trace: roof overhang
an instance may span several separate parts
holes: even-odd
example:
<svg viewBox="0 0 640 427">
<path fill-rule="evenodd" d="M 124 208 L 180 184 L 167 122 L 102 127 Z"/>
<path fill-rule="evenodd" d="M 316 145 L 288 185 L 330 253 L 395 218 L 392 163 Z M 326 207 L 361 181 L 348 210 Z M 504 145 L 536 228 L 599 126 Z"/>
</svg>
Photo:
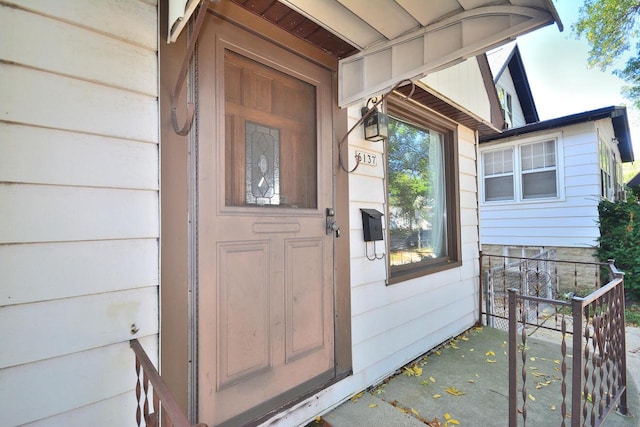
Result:
<svg viewBox="0 0 640 427">
<path fill-rule="evenodd" d="M 359 53 L 339 60 L 339 75 L 338 102 L 341 107 L 349 106 L 362 100 L 388 91 L 400 81 L 407 79 L 416 80 L 428 74 L 484 52 L 500 44 L 524 34 L 555 22 L 562 31 L 562 25 L 551 0 L 439 0 L 435 3 L 422 0 L 381 0 L 364 2 L 360 0 L 279 0 L 360 49 Z"/>
<path fill-rule="evenodd" d="M 557 129 L 563 127 L 576 124 L 608 118 L 612 119 L 612 124 L 615 136 L 617 140 L 622 162 L 634 162 L 634 155 L 626 107 L 622 106 L 611 106 L 603 108 L 539 122 L 507 130 L 501 133 L 481 135 L 479 139 L 480 143 L 494 142 L 510 138 L 535 132 Z"/>
<path fill-rule="evenodd" d="M 413 88 L 410 84 L 400 87 L 395 91 L 404 96 L 410 96 L 410 100 L 430 109 L 440 115 L 463 125 L 472 130 L 477 130 L 480 136 L 499 133 L 500 129 L 493 124 L 487 121 L 450 99 L 439 93 L 420 81 L 418 81 Z"/>
<path fill-rule="evenodd" d="M 340 59 L 338 67 L 338 103 L 342 108 L 388 91 L 399 82 L 406 79 L 416 80 L 428 74 L 475 56 L 521 35 L 555 22 L 562 31 L 562 24 L 551 0 L 440 0 L 434 1 L 414 0 L 278 0 L 283 4 L 312 21 L 359 50 L 356 54 Z M 198 4 L 216 0 L 169 0 L 169 42 L 175 40 Z M 252 3 L 256 9 L 265 2 L 257 0 Z"/>
</svg>

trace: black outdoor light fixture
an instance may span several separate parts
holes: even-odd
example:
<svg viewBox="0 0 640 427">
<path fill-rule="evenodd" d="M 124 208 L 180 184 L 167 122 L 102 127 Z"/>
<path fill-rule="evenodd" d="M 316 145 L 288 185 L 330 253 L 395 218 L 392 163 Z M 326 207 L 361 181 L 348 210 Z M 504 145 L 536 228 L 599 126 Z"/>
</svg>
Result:
<svg viewBox="0 0 640 427">
<path fill-rule="evenodd" d="M 363 119 L 365 139 L 369 141 L 380 141 L 388 138 L 388 117 L 386 114 L 379 111 L 375 105 L 370 110 L 367 106 L 362 108 L 361 112 Z"/>
</svg>

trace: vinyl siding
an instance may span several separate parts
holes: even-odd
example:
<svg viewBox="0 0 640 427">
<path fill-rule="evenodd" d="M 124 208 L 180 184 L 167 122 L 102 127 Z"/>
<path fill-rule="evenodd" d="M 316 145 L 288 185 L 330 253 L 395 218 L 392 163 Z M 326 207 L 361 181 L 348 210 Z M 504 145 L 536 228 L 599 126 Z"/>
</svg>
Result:
<svg viewBox="0 0 640 427">
<path fill-rule="evenodd" d="M 563 157 L 558 161 L 563 163 L 559 170 L 564 186 L 559 189 L 562 197 L 552 200 L 529 200 L 516 203 L 511 202 L 485 203 L 481 205 L 481 240 L 483 244 L 558 247 L 595 247 L 599 236 L 597 207 L 600 199 L 600 177 L 599 173 L 597 133 L 601 133 L 606 141 L 613 133 L 610 119 L 596 122 L 589 122 L 521 137 L 532 141 L 541 141 L 559 135 L 558 141 Z M 499 144 L 481 145 L 481 151 L 497 148 Z M 504 144 L 515 141 L 511 139 Z"/>
<path fill-rule="evenodd" d="M 133 425 L 135 421 L 135 382 L 134 357 L 127 341 L 139 337 L 154 363 L 158 361 L 158 281 L 159 237 L 157 9 L 156 1 L 64 0 L 53 2 L 23 0 L 3 2 L 0 6 L 0 226 L 0 342 L 0 410 L 3 425 Z M 132 324 L 138 331 L 132 335 Z"/>
<path fill-rule="evenodd" d="M 362 165 L 350 176 L 351 273 L 352 277 L 352 334 L 354 375 L 377 378 L 391 372 L 399 366 L 469 327 L 475 322 L 477 306 L 477 269 L 478 247 L 476 180 L 474 133 L 469 129 L 458 127 L 461 219 L 463 266 L 388 286 L 385 282 L 387 272 L 386 259 L 371 261 L 365 257 L 365 244 L 362 239 L 362 229 L 361 208 L 373 208 L 385 212 L 385 183 L 383 179 L 385 165 L 380 161 L 377 167 Z M 382 155 L 382 144 L 353 139 L 348 158 L 352 158 L 355 147 Z M 350 123 L 355 123 L 359 110 L 351 109 Z M 376 253 L 384 252 L 384 242 L 376 242 Z M 374 245 L 369 243 L 369 257 Z M 361 388 L 371 385 L 362 383 Z"/>
<path fill-rule="evenodd" d="M 515 87 L 511 74 L 508 68 L 503 73 L 498 81 L 495 85 L 502 87 L 505 91 L 511 95 L 512 99 L 512 111 L 513 123 L 512 128 L 520 127 L 526 124 L 523 111 Z"/>
<path fill-rule="evenodd" d="M 477 59 L 471 58 L 460 63 L 436 72 L 431 73 L 421 80 L 426 84 L 454 102 L 487 121 L 491 123 L 491 106 L 487 95 Z"/>
</svg>

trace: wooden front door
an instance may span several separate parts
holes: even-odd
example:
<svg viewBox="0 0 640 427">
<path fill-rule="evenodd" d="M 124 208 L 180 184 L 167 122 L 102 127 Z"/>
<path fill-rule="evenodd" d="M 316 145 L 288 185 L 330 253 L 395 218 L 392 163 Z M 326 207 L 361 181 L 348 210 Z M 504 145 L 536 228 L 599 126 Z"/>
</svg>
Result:
<svg viewBox="0 0 640 427">
<path fill-rule="evenodd" d="M 211 425 L 242 425 L 251 422 L 316 389 L 334 377 L 334 322 L 333 233 L 326 234 L 326 209 L 333 206 L 332 161 L 331 72 L 229 23 L 211 16 L 199 40 L 197 74 L 198 121 L 197 196 L 198 368 L 198 419 Z"/>
</svg>

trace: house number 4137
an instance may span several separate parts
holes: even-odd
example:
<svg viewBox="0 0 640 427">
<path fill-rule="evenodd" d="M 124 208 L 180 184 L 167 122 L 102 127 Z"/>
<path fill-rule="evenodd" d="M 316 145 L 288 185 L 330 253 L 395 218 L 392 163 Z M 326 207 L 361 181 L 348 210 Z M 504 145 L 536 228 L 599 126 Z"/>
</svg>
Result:
<svg viewBox="0 0 640 427">
<path fill-rule="evenodd" d="M 356 158 L 358 159 L 360 164 L 362 164 L 372 166 L 377 166 L 377 155 L 375 154 L 362 152 L 360 151 L 356 151 L 355 154 Z"/>
</svg>

